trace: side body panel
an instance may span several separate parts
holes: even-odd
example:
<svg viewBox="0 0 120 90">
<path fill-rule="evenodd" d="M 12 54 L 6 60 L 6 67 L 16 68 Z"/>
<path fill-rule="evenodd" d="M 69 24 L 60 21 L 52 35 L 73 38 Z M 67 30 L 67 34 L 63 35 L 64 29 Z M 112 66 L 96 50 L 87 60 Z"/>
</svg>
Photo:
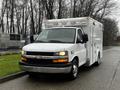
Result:
<svg viewBox="0 0 120 90">
<path fill-rule="evenodd" d="M 69 58 L 70 62 L 77 56 L 79 60 L 79 66 L 80 66 L 86 63 L 86 50 L 84 44 L 76 44 L 71 48 L 69 50 Z"/>
<path fill-rule="evenodd" d="M 103 28 L 102 24 L 95 20 L 91 19 L 90 18 L 88 26 L 86 27 L 85 31 L 88 35 L 89 39 L 89 42 L 88 40 L 86 47 L 87 45 L 87 53 L 89 62 L 89 66 L 96 62 L 98 58 L 98 54 L 100 54 L 100 58 L 102 58 L 102 50 L 103 36 L 103 30 L 102 26 Z M 89 31 L 86 31 L 87 30 Z"/>
</svg>

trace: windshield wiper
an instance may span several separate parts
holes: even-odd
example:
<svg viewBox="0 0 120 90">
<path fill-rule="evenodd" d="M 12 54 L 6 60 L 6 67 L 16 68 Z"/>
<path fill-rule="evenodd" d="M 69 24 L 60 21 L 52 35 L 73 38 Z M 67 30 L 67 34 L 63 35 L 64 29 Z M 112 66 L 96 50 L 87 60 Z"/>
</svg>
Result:
<svg viewBox="0 0 120 90">
<path fill-rule="evenodd" d="M 40 42 L 45 42 L 47 41 L 37 40 L 36 39 L 35 43 Z"/>
<path fill-rule="evenodd" d="M 65 43 L 63 41 L 55 40 L 49 40 L 48 42 L 60 43 Z"/>
<path fill-rule="evenodd" d="M 36 40 L 35 43 L 41 43 L 39 42 L 44 43 L 68 43 L 66 42 L 65 42 L 57 40 L 48 40 L 48 41 Z"/>
</svg>

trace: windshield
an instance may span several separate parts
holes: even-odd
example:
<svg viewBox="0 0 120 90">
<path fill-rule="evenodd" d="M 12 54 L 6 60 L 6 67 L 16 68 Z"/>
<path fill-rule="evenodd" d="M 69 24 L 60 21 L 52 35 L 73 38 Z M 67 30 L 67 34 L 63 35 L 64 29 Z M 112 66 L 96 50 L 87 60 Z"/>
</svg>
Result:
<svg viewBox="0 0 120 90">
<path fill-rule="evenodd" d="M 72 28 L 52 28 L 54 29 L 49 29 L 43 30 L 35 41 L 35 42 L 50 43 L 74 43 L 75 39 L 75 32 L 76 30 Z"/>
</svg>

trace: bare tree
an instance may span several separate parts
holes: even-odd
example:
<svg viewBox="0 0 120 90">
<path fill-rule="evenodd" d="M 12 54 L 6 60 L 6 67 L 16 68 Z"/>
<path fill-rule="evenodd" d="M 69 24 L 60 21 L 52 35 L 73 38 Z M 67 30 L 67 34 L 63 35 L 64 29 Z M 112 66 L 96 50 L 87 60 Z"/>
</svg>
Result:
<svg viewBox="0 0 120 90">
<path fill-rule="evenodd" d="M 103 23 L 105 27 L 104 28 L 103 35 L 103 39 L 104 45 L 110 45 L 114 43 L 115 42 L 115 38 L 117 38 L 117 34 L 119 30 L 118 29 L 117 22 L 114 20 L 109 18 L 105 18 L 104 20 L 103 18 Z"/>
<path fill-rule="evenodd" d="M 7 30 L 5 31 L 9 33 L 9 9 L 8 0 L 6 0 L 6 16 L 7 20 L 6 28 Z"/>
<path fill-rule="evenodd" d="M 4 20 L 5 8 L 5 2 L 2 2 L 2 7 L 3 5 L 1 12 L 2 12 L 1 15 L 1 19 L 0 17 L 1 22 L 1 26 L 0 24 L 3 34 L 4 32 Z"/>
<path fill-rule="evenodd" d="M 10 16 L 11 21 L 10 22 L 10 33 L 15 33 L 14 26 L 14 9 L 15 5 L 14 0 L 10 0 L 11 7 L 10 8 L 11 13 Z"/>
<path fill-rule="evenodd" d="M 31 30 L 31 35 L 35 34 L 35 28 L 34 15 L 33 6 L 33 2 L 34 1 L 30 0 L 30 4 L 31 12 L 30 16 L 31 18 L 31 26 L 30 24 L 31 28 L 30 27 Z"/>
<path fill-rule="evenodd" d="M 53 10 L 55 2 L 55 0 L 42 0 L 43 6 L 45 7 L 47 19 L 51 19 L 55 18 L 54 14 L 54 10 Z"/>
<path fill-rule="evenodd" d="M 57 18 L 60 19 L 62 18 L 62 9 L 63 11 L 62 4 L 63 0 L 58 0 L 59 5 L 58 16 Z"/>
<path fill-rule="evenodd" d="M 26 35 L 27 31 L 31 30 L 31 34 L 39 33 L 41 30 L 43 15 L 43 13 L 44 11 L 47 19 L 51 19 L 58 18 L 58 19 L 72 17 L 82 17 L 86 16 L 94 18 L 98 20 L 102 20 L 105 16 L 111 13 L 111 8 L 112 10 L 115 6 L 115 3 L 112 2 L 112 0 L 3 0 L 3 1 L 0 19 L 0 27 L 2 31 L 3 32 L 7 31 L 9 33 L 17 33 L 21 34 Z"/>
<path fill-rule="evenodd" d="M 104 17 L 109 14 L 110 14 L 111 9 L 115 7 L 115 3 L 113 2 L 111 1 L 113 0 L 71 0 L 71 6 L 72 4 L 71 8 L 72 7 L 71 11 L 72 9 L 72 17 L 80 17 L 87 16 L 92 17 L 96 19 L 98 19 L 99 16 L 99 19 L 103 19 L 103 17 Z"/>
<path fill-rule="evenodd" d="M 42 17 L 43 13 L 41 9 L 43 8 L 41 8 L 42 4 L 41 6 L 41 0 L 39 0 L 39 14 L 38 25 L 38 29 L 37 33 L 40 33 L 41 31 L 41 26 L 42 24 L 41 25 L 42 21 Z"/>
</svg>

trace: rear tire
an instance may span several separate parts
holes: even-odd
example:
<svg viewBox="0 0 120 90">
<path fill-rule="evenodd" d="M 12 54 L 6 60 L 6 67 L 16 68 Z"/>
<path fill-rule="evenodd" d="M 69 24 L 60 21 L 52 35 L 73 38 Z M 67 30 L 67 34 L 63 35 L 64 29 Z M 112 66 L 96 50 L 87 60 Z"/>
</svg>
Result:
<svg viewBox="0 0 120 90">
<path fill-rule="evenodd" d="M 102 61 L 101 62 L 100 54 L 98 54 L 98 57 L 96 62 L 95 63 L 96 66 L 99 66 L 100 65 Z"/>
<path fill-rule="evenodd" d="M 73 80 L 77 78 L 78 74 L 78 64 L 76 60 L 73 61 L 73 62 L 71 71 L 69 75 L 70 75 L 70 79 Z"/>
</svg>

